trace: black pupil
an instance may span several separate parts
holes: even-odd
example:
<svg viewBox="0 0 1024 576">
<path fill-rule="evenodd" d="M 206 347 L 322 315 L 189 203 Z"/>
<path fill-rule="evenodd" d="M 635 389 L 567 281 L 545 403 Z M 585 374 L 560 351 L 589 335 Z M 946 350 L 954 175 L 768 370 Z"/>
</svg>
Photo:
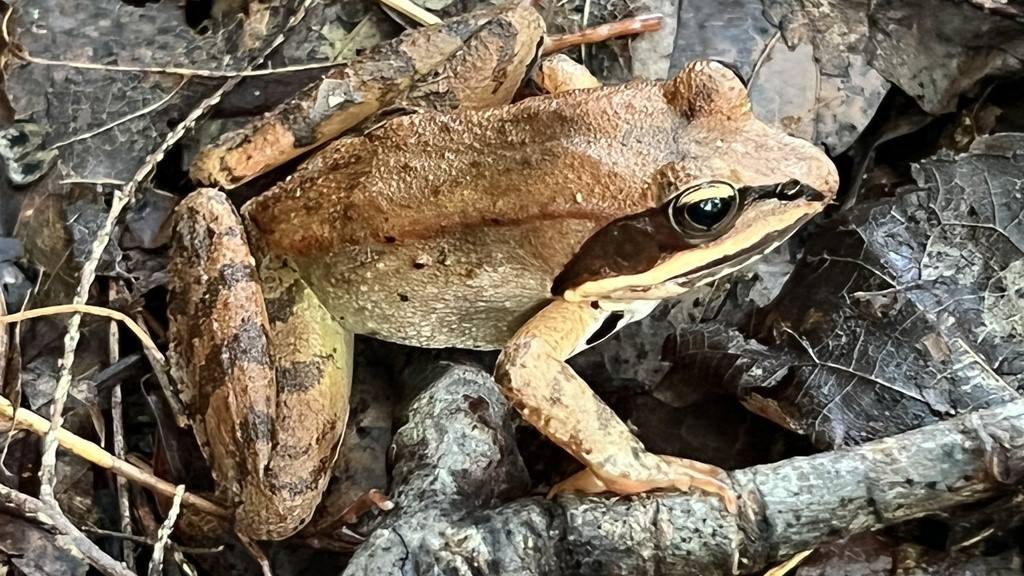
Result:
<svg viewBox="0 0 1024 576">
<path fill-rule="evenodd" d="M 729 198 L 720 197 L 718 198 L 708 198 L 688 204 L 685 208 L 686 218 L 691 222 L 697 226 L 705 229 L 710 230 L 723 221 L 728 215 L 731 209 L 733 200 Z"/>
</svg>

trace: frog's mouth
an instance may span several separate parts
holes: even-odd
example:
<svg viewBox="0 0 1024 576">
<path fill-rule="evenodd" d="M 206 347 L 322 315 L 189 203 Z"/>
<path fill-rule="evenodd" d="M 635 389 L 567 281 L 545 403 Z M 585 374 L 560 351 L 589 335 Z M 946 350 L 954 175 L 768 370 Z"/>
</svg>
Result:
<svg viewBox="0 0 1024 576">
<path fill-rule="evenodd" d="M 793 180 L 778 184 L 737 188 L 738 213 L 728 225 L 713 235 L 688 233 L 674 225 L 666 204 L 615 220 L 594 233 L 553 281 L 552 293 L 568 300 L 582 300 L 600 298 L 629 300 L 665 298 L 719 278 L 759 258 L 781 244 L 825 206 L 829 197 L 809 185 Z"/>
</svg>

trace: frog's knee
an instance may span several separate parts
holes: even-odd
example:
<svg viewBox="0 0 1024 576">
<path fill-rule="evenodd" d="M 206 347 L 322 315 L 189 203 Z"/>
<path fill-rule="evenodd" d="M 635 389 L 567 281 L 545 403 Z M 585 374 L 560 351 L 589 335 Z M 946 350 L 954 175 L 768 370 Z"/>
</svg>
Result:
<svg viewBox="0 0 1024 576">
<path fill-rule="evenodd" d="M 711 117 L 733 120 L 746 118 L 752 115 L 751 106 L 746 87 L 734 71 L 723 64 L 712 60 L 695 60 L 688 65 L 677 75 L 666 82 L 664 89 L 666 100 L 690 120 Z"/>
</svg>

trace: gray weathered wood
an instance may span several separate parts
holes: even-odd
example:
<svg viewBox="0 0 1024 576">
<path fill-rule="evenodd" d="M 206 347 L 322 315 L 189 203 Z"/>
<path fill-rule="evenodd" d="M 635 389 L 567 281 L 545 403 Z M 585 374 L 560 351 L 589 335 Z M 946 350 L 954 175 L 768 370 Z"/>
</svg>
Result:
<svg viewBox="0 0 1024 576">
<path fill-rule="evenodd" d="M 345 574 L 504 574 L 535 575 L 582 574 L 655 574 L 702 575 L 748 573 L 816 545 L 1000 494 L 1024 477 L 1024 401 L 1017 401 L 857 447 L 735 471 L 729 475 L 742 500 L 739 515 L 728 515 L 718 501 L 701 494 L 660 494 L 618 499 L 607 497 L 524 498 L 474 513 L 469 505 L 485 506 L 497 500 L 499 486 L 512 486 L 519 469 L 499 466 L 499 457 L 519 459 L 509 452 L 508 423 L 494 418 L 508 412 L 476 374 L 438 379 L 410 411 L 410 423 L 399 433 L 424 439 L 410 444 L 397 438 L 399 469 L 410 475 L 397 478 L 399 493 L 417 494 L 417 501 L 400 503 L 410 509 L 398 512 L 360 548 Z M 444 391 L 444 387 L 462 381 L 476 384 L 468 397 L 486 399 L 486 405 L 457 399 L 467 391 Z M 476 434 L 457 443 L 462 423 L 471 421 Z M 469 488 L 494 483 L 480 494 Z M 447 398 L 440 413 L 435 407 L 439 398 Z M 453 470 L 444 468 L 448 462 L 459 463 Z"/>
</svg>

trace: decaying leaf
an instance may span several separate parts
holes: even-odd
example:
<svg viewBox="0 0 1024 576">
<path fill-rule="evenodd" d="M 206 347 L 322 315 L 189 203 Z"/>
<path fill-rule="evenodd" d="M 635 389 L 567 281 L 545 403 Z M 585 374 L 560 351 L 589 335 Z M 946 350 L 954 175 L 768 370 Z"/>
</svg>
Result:
<svg viewBox="0 0 1024 576">
<path fill-rule="evenodd" d="M 941 0 L 826 1 L 768 0 L 764 6 L 780 27 L 789 45 L 810 42 L 814 47 L 816 60 L 822 65 L 823 77 L 848 75 L 858 80 L 847 88 L 855 91 L 863 88 L 865 98 L 875 80 L 859 88 L 860 81 L 872 76 L 854 76 L 855 70 L 863 70 L 865 64 L 915 98 L 924 109 L 935 114 L 952 110 L 958 97 L 974 87 L 983 79 L 1021 70 L 1024 51 L 1024 22 L 999 11 L 989 11 L 968 2 L 952 2 Z"/>
<path fill-rule="evenodd" d="M 50 576 L 58 574 L 70 576 L 85 576 L 89 567 L 84 557 L 74 551 L 73 546 L 62 536 L 56 535 L 26 520 L 0 512 L 0 551 L 5 555 L 8 562 L 25 576 Z"/>
<path fill-rule="evenodd" d="M 759 0 L 731 0 L 724 3 L 680 3 L 675 49 L 672 58 L 672 72 L 677 71 L 696 58 L 716 58 L 733 66 L 748 83 L 755 112 L 763 120 L 776 124 L 791 134 L 810 139 L 836 155 L 849 147 L 871 119 L 888 88 L 888 83 L 867 65 L 859 49 L 864 41 L 858 31 L 867 26 L 858 2 L 816 3 L 814 14 L 788 17 L 788 8 Z"/>
<path fill-rule="evenodd" d="M 978 100 L 954 148 L 914 164 L 912 187 L 844 195 L 834 223 L 816 228 L 728 282 L 701 287 L 573 361 L 573 366 L 626 418 L 651 451 L 686 455 L 732 468 L 784 459 L 795 454 L 865 442 L 1020 397 L 1024 375 L 1024 134 L 978 138 L 974 126 L 995 127 L 993 102 L 975 90 L 1000 73 L 1019 73 L 1024 52 L 1021 11 L 1000 2 L 744 0 L 705 3 L 670 0 L 543 0 L 537 3 L 550 31 L 573 31 L 626 16 L 660 12 L 670 18 L 659 34 L 576 51 L 606 84 L 640 76 L 663 78 L 697 57 L 722 58 L 746 78 L 757 115 L 867 167 L 889 136 L 918 131 L 932 118 L 922 111 L 906 124 L 859 138 L 893 83 L 931 113 L 949 111 L 965 93 Z M 668 572 L 692 570 L 692 549 L 723 570 L 752 560 L 710 555 L 686 530 L 714 525 L 689 509 L 691 496 L 644 496 L 622 499 L 509 500 L 543 488 L 572 462 L 537 434 L 513 438 L 510 411 L 485 373 L 465 366 L 439 369 L 432 352 L 408 367 L 422 381 L 396 400 L 390 375 L 361 373 L 371 386 L 357 391 L 339 466 L 324 504 L 308 529 L 273 551 L 278 573 L 298 573 L 311 547 L 336 550 L 351 521 L 339 513 L 367 489 L 395 490 L 396 513 L 367 515 L 358 528 L 377 529 L 349 568 L 351 573 L 396 554 L 404 569 L 431 565 L 479 572 L 536 558 L 537 574 L 588 569 L 608 573 L 670 560 Z M 18 226 L 28 257 L 44 270 L 35 303 L 65 300 L 106 209 L 104 192 L 132 177 L 144 156 L 203 98 L 244 65 L 249 51 L 282 28 L 297 0 L 217 1 L 210 20 L 197 25 L 187 8 L 202 3 L 28 0 L 17 4 L 9 26 L 26 58 L 8 61 L 6 89 L 21 127 L 0 137 L 0 151 L 10 182 L 39 190 Z M 116 305 L 137 308 L 147 291 L 164 283 L 166 222 L 178 196 L 190 188 L 184 167 L 209 137 L 279 106 L 287 118 L 260 136 L 261 126 L 224 137 L 232 153 L 252 144 L 274 161 L 249 172 L 252 151 L 215 157 L 231 186 L 338 135 L 344 127 L 371 130 L 386 119 L 427 109 L 492 106 L 510 97 L 534 53 L 515 47 L 521 34 L 533 49 L 540 24 L 509 17 L 508 6 L 397 39 L 401 26 L 371 0 L 309 3 L 306 17 L 268 61 L 274 71 L 245 78 L 186 143 L 161 163 L 156 186 L 140 195 L 105 252 L 100 272 L 130 280 L 130 294 Z M 1016 549 L 994 554 L 942 553 L 879 534 L 838 543 L 809 558 L 794 574 L 1007 573 L 1022 567 Z M 155 395 L 131 441 L 153 454 L 155 473 L 201 491 L 214 488 L 194 444 Z M 17 517 L 0 517 L 0 573 L 8 565 L 23 573 L 85 573 L 83 560 L 62 550 L 55 535 Z M 60 501 L 77 523 L 101 525 L 113 517 L 106 476 L 65 454 L 58 465 Z M 38 410 L 50 400 L 63 325 L 60 318 L 25 324 L 24 400 Z M 72 394 L 96 413 L 110 384 L 91 389 L 106 359 L 106 322 L 85 324 Z M 996 508 L 950 523 L 950 546 L 976 542 L 986 532 L 1019 530 L 1019 499 L 1007 498 Z M 895 495 L 876 501 L 870 482 L 851 481 L 849 490 L 864 507 L 865 527 L 913 517 Z M 821 491 L 819 516 L 848 504 L 794 462 L 779 462 L 770 473 L 803 475 L 802 483 L 779 481 L 778 493 L 808 484 Z M 37 441 L 17 444 L 6 483 L 32 476 Z M 415 0 L 444 18 L 498 2 L 490 0 Z M 241 573 L 245 557 L 237 548 L 204 557 L 211 574 Z M 0 238 L 0 279 L 6 286 L 30 282 L 9 275 L 24 255 Z M 987 486 L 1020 480 L 1000 477 L 1001 437 L 991 455 L 980 431 Z M 178 540 L 209 526 L 185 509 L 174 534 Z M 495 72 L 472 86 L 453 81 L 466 68 Z M 93 432 L 87 411 L 71 416 L 67 427 L 84 435 Z M 144 529 L 158 524 L 144 504 L 132 516 Z M 860 186 L 862 172 L 841 167 L 845 185 Z M 296 103 L 281 105 L 297 88 L 313 82 Z M 729 535 L 728 551 L 757 530 Z M 383 364 L 392 368 L 404 353 L 391 351 Z M 30 132 L 31 149 L 10 146 Z M 818 455 L 844 465 L 842 452 Z M 161 445 L 151 450 L 153 427 Z"/>
<path fill-rule="evenodd" d="M 807 261 L 799 267 L 767 317 L 776 337 L 805 359 L 782 385 L 770 385 L 744 391 L 745 398 L 769 414 L 768 404 L 825 447 L 859 442 L 919 426 L 954 414 L 1004 402 L 1019 396 L 1022 370 L 1019 315 L 1019 282 L 1013 283 L 1023 257 L 1021 187 L 1024 166 L 1018 151 L 1022 136 L 1007 134 L 980 139 L 969 153 L 958 156 L 943 153 L 918 165 L 914 172 L 920 186 L 904 190 L 895 198 L 853 208 L 838 229 L 819 236 L 809 245 Z"/>
<path fill-rule="evenodd" d="M 71 178 L 95 180 L 127 180 L 172 124 L 213 87 L 184 83 L 180 75 L 123 70 L 118 67 L 156 69 L 177 67 L 222 70 L 239 67 L 241 60 L 237 45 L 241 21 L 221 33 L 199 36 L 184 22 L 184 15 L 174 3 L 148 3 L 142 6 L 111 0 L 73 4 L 49 0 L 35 0 L 16 4 L 10 30 L 29 60 L 8 59 L 5 89 L 17 118 L 29 118 L 47 130 L 46 145 L 59 151 L 61 170 Z"/>
</svg>

